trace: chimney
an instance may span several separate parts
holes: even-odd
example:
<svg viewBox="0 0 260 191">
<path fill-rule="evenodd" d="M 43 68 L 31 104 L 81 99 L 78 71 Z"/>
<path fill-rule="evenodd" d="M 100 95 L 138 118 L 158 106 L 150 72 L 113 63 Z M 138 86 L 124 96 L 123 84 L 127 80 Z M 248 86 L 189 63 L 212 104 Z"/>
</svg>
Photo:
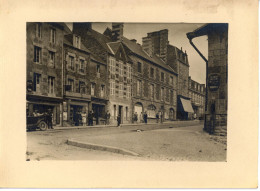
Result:
<svg viewBox="0 0 260 191">
<path fill-rule="evenodd" d="M 112 23 L 112 39 L 113 41 L 117 41 L 121 39 L 123 35 L 123 27 L 124 27 L 123 23 Z"/>
<path fill-rule="evenodd" d="M 138 40 L 134 39 L 129 40 L 135 43 L 137 43 L 137 41 Z"/>
<path fill-rule="evenodd" d="M 85 33 L 88 33 L 86 32 L 90 30 L 88 29 L 92 29 L 92 23 L 88 22 L 75 22 L 77 23 L 73 23 L 73 33 L 77 34 L 81 36 L 84 36 Z"/>
</svg>

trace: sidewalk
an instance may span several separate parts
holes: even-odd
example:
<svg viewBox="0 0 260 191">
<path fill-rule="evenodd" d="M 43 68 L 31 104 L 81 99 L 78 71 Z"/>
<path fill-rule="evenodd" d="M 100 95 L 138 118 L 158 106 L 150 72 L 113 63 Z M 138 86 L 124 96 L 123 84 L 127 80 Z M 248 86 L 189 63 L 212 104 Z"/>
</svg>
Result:
<svg viewBox="0 0 260 191">
<path fill-rule="evenodd" d="M 126 127 L 134 126 L 138 126 L 143 128 L 148 126 L 150 125 L 154 125 L 163 126 L 171 124 L 174 127 L 178 127 L 185 126 L 189 125 L 190 126 L 201 124 L 204 122 L 202 121 L 197 120 L 193 120 L 191 121 L 167 121 L 163 123 L 146 123 L 148 124 L 143 123 L 125 124 L 121 124 L 121 128 Z M 97 125 L 93 126 L 70 126 L 68 127 L 54 126 L 54 130 L 62 130 L 79 129 L 85 129 L 102 128 L 113 128 L 118 127 L 115 125 Z"/>
</svg>

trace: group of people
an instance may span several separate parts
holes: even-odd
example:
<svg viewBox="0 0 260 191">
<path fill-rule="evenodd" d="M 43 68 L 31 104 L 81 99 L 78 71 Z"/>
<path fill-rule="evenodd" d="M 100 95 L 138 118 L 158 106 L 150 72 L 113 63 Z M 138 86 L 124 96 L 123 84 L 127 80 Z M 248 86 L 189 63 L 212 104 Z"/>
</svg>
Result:
<svg viewBox="0 0 260 191">
<path fill-rule="evenodd" d="M 140 123 L 146 123 L 147 125 L 147 122 L 148 116 L 146 112 L 141 112 L 139 118 Z M 138 115 L 136 111 L 133 116 L 133 122 L 136 123 L 138 122 Z"/>
</svg>

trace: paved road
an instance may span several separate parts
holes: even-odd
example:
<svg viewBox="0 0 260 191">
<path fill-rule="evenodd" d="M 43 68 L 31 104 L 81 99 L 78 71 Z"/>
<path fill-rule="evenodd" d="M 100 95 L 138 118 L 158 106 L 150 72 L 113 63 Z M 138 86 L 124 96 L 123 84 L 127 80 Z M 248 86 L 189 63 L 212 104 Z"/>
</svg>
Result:
<svg viewBox="0 0 260 191">
<path fill-rule="evenodd" d="M 202 131 L 203 126 L 198 123 L 195 126 L 175 127 L 169 124 L 165 124 L 161 126 L 156 125 L 131 126 L 118 128 L 114 127 L 104 128 L 71 129 L 65 130 L 64 129 L 56 130 L 41 131 L 27 132 L 27 158 L 31 160 L 157 160 L 180 161 L 226 161 L 226 145 L 213 139 L 217 138 L 210 136 Z M 138 157 L 124 155 L 103 151 L 91 150 L 68 145 L 67 146 L 66 141 L 71 138 L 76 140 L 85 141 L 93 143 L 112 146 L 128 149 L 141 155 Z M 135 131 L 138 129 L 144 130 L 140 132 Z"/>
</svg>

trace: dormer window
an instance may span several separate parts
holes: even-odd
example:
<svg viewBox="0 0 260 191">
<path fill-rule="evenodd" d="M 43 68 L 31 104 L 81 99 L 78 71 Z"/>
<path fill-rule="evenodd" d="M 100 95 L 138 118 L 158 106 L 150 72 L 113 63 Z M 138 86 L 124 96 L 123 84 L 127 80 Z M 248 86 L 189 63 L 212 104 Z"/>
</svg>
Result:
<svg viewBox="0 0 260 191">
<path fill-rule="evenodd" d="M 74 39 L 73 42 L 74 40 L 74 45 L 75 47 L 80 49 L 81 41 L 81 40 L 80 36 L 74 35 Z"/>
</svg>

